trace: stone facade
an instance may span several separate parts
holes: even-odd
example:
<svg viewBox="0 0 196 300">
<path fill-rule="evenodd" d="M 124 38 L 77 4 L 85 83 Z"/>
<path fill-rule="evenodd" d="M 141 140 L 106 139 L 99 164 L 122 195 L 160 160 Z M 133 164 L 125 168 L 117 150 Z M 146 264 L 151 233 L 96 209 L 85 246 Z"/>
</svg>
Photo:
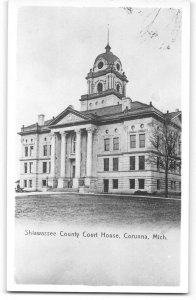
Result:
<svg viewBox="0 0 196 300">
<path fill-rule="evenodd" d="M 128 81 L 123 71 L 121 61 L 110 50 L 110 46 L 106 45 L 106 52 L 97 57 L 93 67 L 86 77 L 88 94 L 81 96 L 81 111 L 76 111 L 72 106 L 68 106 L 61 114 L 51 120 L 45 121 L 43 115 L 39 115 L 38 123 L 22 128 L 20 133 L 21 137 L 21 167 L 20 186 L 29 191 L 41 191 L 53 188 L 73 188 L 93 192 L 126 193 L 133 193 L 138 190 L 150 192 L 163 192 L 165 187 L 165 179 L 164 170 L 158 169 L 155 165 L 148 162 L 148 157 L 152 150 L 149 140 L 152 122 L 162 123 L 166 116 L 151 104 L 146 104 L 126 98 L 126 85 Z M 180 193 L 181 187 L 181 179 L 180 170 L 169 173 L 169 190 Z M 170 114 L 176 129 L 180 134 L 181 128 L 181 112 L 178 111 Z"/>
</svg>

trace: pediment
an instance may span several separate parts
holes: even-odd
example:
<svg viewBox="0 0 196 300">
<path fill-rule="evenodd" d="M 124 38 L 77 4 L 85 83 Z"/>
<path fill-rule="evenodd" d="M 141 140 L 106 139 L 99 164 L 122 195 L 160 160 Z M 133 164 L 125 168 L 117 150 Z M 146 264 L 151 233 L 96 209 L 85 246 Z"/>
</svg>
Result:
<svg viewBox="0 0 196 300">
<path fill-rule="evenodd" d="M 87 115 L 83 114 L 80 112 L 76 110 L 75 110 L 69 106 L 69 107 L 60 114 L 55 118 L 52 121 L 49 126 L 57 126 L 68 125 L 68 124 L 72 125 L 76 123 L 78 123 L 92 121 L 93 119 L 92 117 Z"/>
<path fill-rule="evenodd" d="M 181 115 L 179 115 L 177 116 L 172 119 L 173 123 L 174 123 L 180 127 L 181 127 Z"/>
<path fill-rule="evenodd" d="M 71 123 L 80 122 L 85 120 L 85 119 L 72 113 L 68 113 L 65 117 L 63 117 L 60 121 L 55 124 L 56 125 L 61 125 Z"/>
</svg>

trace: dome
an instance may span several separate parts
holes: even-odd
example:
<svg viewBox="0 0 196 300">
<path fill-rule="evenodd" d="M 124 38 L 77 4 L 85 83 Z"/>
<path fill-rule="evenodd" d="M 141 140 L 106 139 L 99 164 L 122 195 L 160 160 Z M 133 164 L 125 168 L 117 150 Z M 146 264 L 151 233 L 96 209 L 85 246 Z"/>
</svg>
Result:
<svg viewBox="0 0 196 300">
<path fill-rule="evenodd" d="M 96 57 L 94 65 L 98 62 L 97 61 L 101 59 L 102 58 L 106 61 L 108 65 L 112 65 L 118 60 L 120 63 L 121 65 L 120 59 L 110 51 L 111 47 L 109 45 L 108 43 L 106 47 L 105 46 L 106 52 L 101 54 Z"/>
</svg>

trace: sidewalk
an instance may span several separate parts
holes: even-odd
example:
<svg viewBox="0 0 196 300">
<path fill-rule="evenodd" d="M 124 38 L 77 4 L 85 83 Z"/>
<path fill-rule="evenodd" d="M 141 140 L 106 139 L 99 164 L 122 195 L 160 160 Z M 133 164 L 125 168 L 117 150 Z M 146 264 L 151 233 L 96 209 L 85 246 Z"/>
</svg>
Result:
<svg viewBox="0 0 196 300">
<path fill-rule="evenodd" d="M 59 192 L 55 191 L 55 192 L 48 191 L 46 192 L 36 192 L 20 193 L 16 193 L 15 195 L 16 198 L 29 196 L 40 195 L 38 196 L 45 195 L 57 195 L 70 194 L 74 194 L 84 196 L 82 195 L 100 196 L 106 196 L 121 197 L 140 198 L 153 199 L 170 200 L 181 201 L 181 198 L 175 198 L 169 197 L 167 198 L 159 196 L 143 195 L 126 194 L 102 193 L 83 193 L 67 191 L 65 192 Z"/>
</svg>

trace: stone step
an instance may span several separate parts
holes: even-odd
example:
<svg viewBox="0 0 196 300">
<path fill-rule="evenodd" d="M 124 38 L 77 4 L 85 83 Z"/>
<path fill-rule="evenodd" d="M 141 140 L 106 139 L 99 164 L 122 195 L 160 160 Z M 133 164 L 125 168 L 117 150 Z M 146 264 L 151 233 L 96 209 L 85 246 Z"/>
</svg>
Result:
<svg viewBox="0 0 196 300">
<path fill-rule="evenodd" d="M 48 191 L 55 192 L 70 192 L 70 193 L 74 192 L 78 192 L 78 188 L 50 188 L 52 189 L 48 189 Z"/>
</svg>

